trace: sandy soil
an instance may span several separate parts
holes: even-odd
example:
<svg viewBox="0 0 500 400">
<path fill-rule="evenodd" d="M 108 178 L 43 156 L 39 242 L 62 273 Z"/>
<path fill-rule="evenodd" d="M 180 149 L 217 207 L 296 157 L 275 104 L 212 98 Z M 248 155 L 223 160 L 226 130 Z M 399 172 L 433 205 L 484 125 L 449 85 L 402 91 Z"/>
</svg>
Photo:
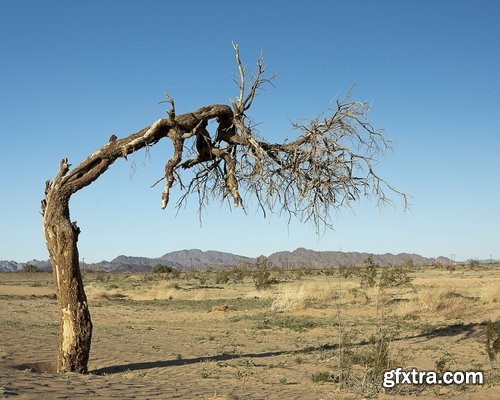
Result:
<svg viewBox="0 0 500 400">
<path fill-rule="evenodd" d="M 85 278 L 94 328 L 88 375 L 53 373 L 58 327 L 56 302 L 50 274 L 0 273 L 0 398 L 33 399 L 116 399 L 356 399 L 370 397 L 385 399 L 500 399 L 499 370 L 493 370 L 485 351 L 486 321 L 500 316 L 500 268 L 485 271 L 455 271 L 427 270 L 414 272 L 413 285 L 387 290 L 382 301 L 380 292 L 373 288 L 360 291 L 358 278 L 345 279 L 332 276 L 280 277 L 280 283 L 265 291 L 257 292 L 249 278 L 242 283 L 216 284 L 211 276 L 202 285 L 199 279 L 161 280 L 155 276 L 136 274 L 87 274 Z M 480 370 L 485 372 L 488 381 L 482 386 L 400 386 L 393 390 L 362 391 L 362 382 L 341 389 L 335 379 L 329 379 L 338 369 L 339 346 L 358 355 L 369 354 L 371 346 L 368 338 L 382 330 L 391 333 L 390 356 L 394 366 L 435 371 L 438 365 L 448 370 Z M 363 361 L 352 365 L 353 372 L 363 377 Z M 350 343 L 340 340 L 339 328 L 350 336 Z M 327 373 L 327 379 L 319 379 L 320 373 Z"/>
</svg>

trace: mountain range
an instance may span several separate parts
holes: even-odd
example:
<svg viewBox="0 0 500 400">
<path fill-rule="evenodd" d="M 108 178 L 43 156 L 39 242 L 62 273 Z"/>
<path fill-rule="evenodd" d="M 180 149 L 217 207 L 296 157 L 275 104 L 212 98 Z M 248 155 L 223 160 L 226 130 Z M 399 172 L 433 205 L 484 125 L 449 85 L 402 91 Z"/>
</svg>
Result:
<svg viewBox="0 0 500 400">
<path fill-rule="evenodd" d="M 81 263 L 82 270 L 97 270 L 115 272 L 143 272 L 151 270 L 153 266 L 160 264 L 181 269 L 220 267 L 231 267 L 239 264 L 254 265 L 257 259 L 229 253 L 210 250 L 206 251 L 193 249 L 189 250 L 181 250 L 167 253 L 157 258 L 137 257 L 121 255 L 110 261 L 102 261 L 98 263 Z M 402 264 L 408 260 L 412 260 L 415 265 L 429 265 L 437 261 L 445 264 L 453 262 L 446 257 L 428 258 L 415 254 L 401 253 L 396 255 L 388 253 L 375 255 L 375 254 L 355 252 L 327 251 L 314 251 L 303 248 L 299 248 L 291 252 L 287 251 L 276 252 L 266 258 L 273 266 L 289 268 L 305 267 L 318 268 L 342 265 L 361 265 L 368 256 L 372 255 L 375 262 L 380 265 L 395 265 Z M 50 270 L 50 261 L 33 260 L 25 263 L 18 263 L 14 261 L 0 261 L 0 271 L 19 271 L 29 264 L 34 265 L 42 270 Z"/>
</svg>

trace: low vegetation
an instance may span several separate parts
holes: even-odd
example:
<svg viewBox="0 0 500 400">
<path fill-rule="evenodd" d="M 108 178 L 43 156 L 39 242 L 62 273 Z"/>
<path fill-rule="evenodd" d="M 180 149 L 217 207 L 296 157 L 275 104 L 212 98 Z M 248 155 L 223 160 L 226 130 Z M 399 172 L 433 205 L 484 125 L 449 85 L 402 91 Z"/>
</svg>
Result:
<svg viewBox="0 0 500 400">
<path fill-rule="evenodd" d="M 269 396 L 311 398 L 414 398 L 446 395 L 451 398 L 488 398 L 489 389 L 500 383 L 498 356 L 500 349 L 500 265 L 456 266 L 452 274 L 445 264 L 422 267 L 410 263 L 381 267 L 368 258 L 361 267 L 348 266 L 319 269 L 303 268 L 287 270 L 273 266 L 264 257 L 254 265 L 241 264 L 232 268 L 184 271 L 158 264 L 149 273 L 123 273 L 85 272 L 84 279 L 88 298 L 96 325 L 90 379 L 83 387 L 104 396 L 105 378 L 122 387 L 123 392 L 144 386 L 170 397 L 190 398 L 195 387 L 199 397 L 225 399 Z M 0 363 L 24 364 L 27 358 L 45 363 L 52 359 L 53 348 L 41 349 L 39 344 L 56 335 L 58 330 L 54 308 L 55 298 L 48 294 L 53 285 L 51 273 L 0 273 L 0 298 L 3 354 Z M 485 386 L 422 386 L 402 385 L 389 389 L 382 388 L 383 375 L 388 369 L 413 367 L 423 370 L 484 370 L 487 381 Z M 67 378 L 44 374 L 33 376 L 45 389 L 64 392 Z M 25 382 L 13 372 L 10 381 L 14 387 Z"/>
</svg>

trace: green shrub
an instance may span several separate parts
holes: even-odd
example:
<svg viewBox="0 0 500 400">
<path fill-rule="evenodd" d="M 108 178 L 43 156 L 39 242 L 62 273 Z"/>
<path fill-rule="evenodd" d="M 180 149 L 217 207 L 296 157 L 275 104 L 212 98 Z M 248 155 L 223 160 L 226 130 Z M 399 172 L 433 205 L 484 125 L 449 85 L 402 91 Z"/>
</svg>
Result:
<svg viewBox="0 0 500 400">
<path fill-rule="evenodd" d="M 360 284 L 362 288 L 373 287 L 376 285 L 377 269 L 380 266 L 374 262 L 373 256 L 369 255 L 364 261 L 364 268 L 361 275 L 361 280 Z"/>
<path fill-rule="evenodd" d="M 39 268 L 36 266 L 31 264 L 27 264 L 23 266 L 23 272 L 32 273 L 36 272 L 40 272 Z"/>
<path fill-rule="evenodd" d="M 351 265 L 349 266 L 340 266 L 338 269 L 339 273 L 343 278 L 347 279 L 352 276 L 355 275 L 356 271 L 356 267 Z"/>
<path fill-rule="evenodd" d="M 271 273 L 268 267 L 268 262 L 267 258 L 263 257 L 258 257 L 256 264 L 254 272 L 253 270 L 252 278 L 256 289 L 260 291 L 261 290 L 269 288 L 272 282 L 271 277 Z"/>
<path fill-rule="evenodd" d="M 224 284 L 228 283 L 231 278 L 231 271 L 230 271 L 226 269 L 220 269 L 216 272 L 216 276 L 215 279 L 216 284 Z"/>
<path fill-rule="evenodd" d="M 379 284 L 380 287 L 396 287 L 408 284 L 411 282 L 412 278 L 408 274 L 406 269 L 400 266 L 390 266 L 383 269 L 380 277 Z"/>
<path fill-rule="evenodd" d="M 326 371 L 322 371 L 320 372 L 314 373 L 311 375 L 311 379 L 313 383 L 322 383 L 327 382 L 332 380 L 332 375 L 330 372 Z"/>
<path fill-rule="evenodd" d="M 151 272 L 154 273 L 171 273 L 174 269 L 173 267 L 167 266 L 161 264 L 157 264 L 152 268 Z"/>
<path fill-rule="evenodd" d="M 456 270 L 456 266 L 454 264 L 450 264 L 446 266 L 446 269 L 451 273 L 452 273 Z"/>
<path fill-rule="evenodd" d="M 480 261 L 476 259 L 471 259 L 469 260 L 468 261 L 468 265 L 470 269 L 475 270 L 479 269 L 480 267 Z"/>
<path fill-rule="evenodd" d="M 486 339 L 486 349 L 490 362 L 493 362 L 496 358 L 497 355 L 500 351 L 500 323 L 494 324 L 490 319 L 487 324 Z"/>
</svg>

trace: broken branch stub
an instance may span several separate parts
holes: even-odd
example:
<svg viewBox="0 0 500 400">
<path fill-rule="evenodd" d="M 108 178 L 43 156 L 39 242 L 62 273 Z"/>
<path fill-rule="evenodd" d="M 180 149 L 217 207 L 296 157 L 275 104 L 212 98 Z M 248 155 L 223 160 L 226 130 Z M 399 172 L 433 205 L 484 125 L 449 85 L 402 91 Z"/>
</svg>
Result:
<svg viewBox="0 0 500 400">
<path fill-rule="evenodd" d="M 231 106 L 220 104 L 209 105 L 181 115 L 177 115 L 173 98 L 167 95 L 167 101 L 171 106 L 166 117 L 126 137 L 120 138 L 113 135 L 109 141 L 72 169 L 67 159 L 62 160 L 55 178 L 45 183 L 45 196 L 41 203 L 45 237 L 54 273 L 54 280 L 59 307 L 60 325 L 58 371 L 86 372 L 92 333 L 92 326 L 80 270 L 77 244 L 80 228 L 70 219 L 69 201 L 72 194 L 94 182 L 117 160 L 166 138 L 173 142 L 173 157 L 166 162 L 164 174 L 165 184 L 161 194 L 161 208 L 167 208 L 171 190 L 178 182 L 181 193 L 177 206 L 181 206 L 191 194 L 197 193 L 200 210 L 213 198 L 223 201 L 232 198 L 235 207 L 243 206 L 243 199 L 254 198 L 263 213 L 277 209 L 305 221 L 312 221 L 318 229 L 332 227 L 331 212 L 348 205 L 364 196 L 371 196 L 381 203 L 389 202 L 386 191 L 401 196 L 406 208 L 407 196 L 393 187 L 376 172 L 377 159 L 389 146 L 389 142 L 368 121 L 368 103 L 351 101 L 350 95 L 337 102 L 337 107 L 305 123 L 295 123 L 294 127 L 298 134 L 297 138 L 279 143 L 271 143 L 259 138 L 247 114 L 260 90 L 274 79 L 275 75 L 268 77 L 263 57 L 258 58 L 257 69 L 252 78 L 248 79 L 246 67 L 242 64 L 238 46 L 234 45 L 238 74 L 238 97 L 231 101 Z M 192 170 L 190 182 L 185 184 L 180 180 L 184 170 Z M 196 154 L 186 157 L 187 142 L 192 141 Z M 217 123 L 217 132 L 211 135 L 207 128 L 211 119 Z"/>
</svg>

